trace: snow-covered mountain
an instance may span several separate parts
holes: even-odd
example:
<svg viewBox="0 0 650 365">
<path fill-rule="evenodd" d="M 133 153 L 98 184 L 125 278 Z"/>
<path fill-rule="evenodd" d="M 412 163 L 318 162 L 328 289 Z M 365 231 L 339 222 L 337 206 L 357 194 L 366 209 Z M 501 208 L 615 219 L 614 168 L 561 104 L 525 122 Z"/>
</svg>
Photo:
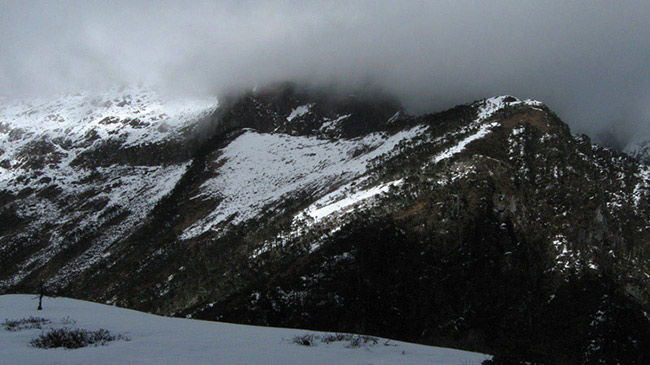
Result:
<svg viewBox="0 0 650 365">
<path fill-rule="evenodd" d="M 16 226 L 6 226 L 1 230 L 15 233 L 1 238 L 4 255 L 29 247 L 30 254 L 22 260 L 11 260 L 11 269 L 14 273 L 9 280 L 0 282 L 2 287 L 17 283 L 80 240 L 88 240 L 89 233 L 97 235 L 81 255 L 58 270 L 57 280 L 90 266 L 102 257 L 104 248 L 119 238 L 129 234 L 147 215 L 159 200 L 176 185 L 190 162 L 190 147 L 186 145 L 198 122 L 212 113 L 219 104 L 215 98 L 165 99 L 152 89 L 133 87 L 112 90 L 102 93 L 87 93 L 65 94 L 55 98 L 20 100 L 3 99 L 0 111 L 0 195 L 8 219 L 16 218 Z"/>
<path fill-rule="evenodd" d="M 541 102 L 506 96 L 489 98 L 430 115 L 409 116 L 395 99 L 380 93 L 343 94 L 285 84 L 216 99 L 167 100 L 146 89 L 115 90 L 99 95 L 68 95 L 55 102 L 4 102 L 1 124 L 0 217 L 5 224 L 0 227 L 0 289 L 5 292 L 35 291 L 41 282 L 62 294 L 168 315 L 334 331 L 357 332 L 466 349 L 532 361 L 570 362 L 605 359 L 627 362 L 648 356 L 638 345 L 650 337 L 647 314 L 650 296 L 649 204 L 650 168 L 636 159 L 592 144 L 586 136 L 573 136 L 567 126 Z M 602 343 L 623 328 L 634 329 L 632 337 L 616 337 L 621 346 L 612 351 Z"/>
</svg>

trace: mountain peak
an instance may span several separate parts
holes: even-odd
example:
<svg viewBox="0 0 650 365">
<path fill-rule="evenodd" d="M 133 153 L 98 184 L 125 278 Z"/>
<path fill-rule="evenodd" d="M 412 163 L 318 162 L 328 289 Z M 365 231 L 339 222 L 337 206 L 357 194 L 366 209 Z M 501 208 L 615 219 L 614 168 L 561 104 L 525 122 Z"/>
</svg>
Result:
<svg viewBox="0 0 650 365">
<path fill-rule="evenodd" d="M 243 127 L 253 128 L 261 132 L 276 132 L 294 135 L 312 135 L 324 138 L 353 138 L 372 132 L 386 129 L 389 123 L 394 126 L 398 120 L 407 120 L 405 111 L 397 99 L 377 90 L 365 90 L 354 93 L 347 93 L 334 87 L 316 87 L 302 86 L 292 83 L 283 83 L 242 93 L 232 94 L 224 98 L 223 107 L 216 113 L 213 123 L 216 133 Z"/>
</svg>

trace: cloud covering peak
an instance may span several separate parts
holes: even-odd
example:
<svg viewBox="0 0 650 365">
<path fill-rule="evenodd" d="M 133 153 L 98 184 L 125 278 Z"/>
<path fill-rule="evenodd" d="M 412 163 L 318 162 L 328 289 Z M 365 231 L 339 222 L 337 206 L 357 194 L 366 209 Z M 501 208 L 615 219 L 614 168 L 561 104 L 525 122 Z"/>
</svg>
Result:
<svg viewBox="0 0 650 365">
<path fill-rule="evenodd" d="M 64 89 L 90 88 L 142 81 L 176 92 L 215 92 L 285 80 L 353 85 L 371 82 L 398 96 L 412 113 L 427 112 L 493 95 L 508 94 L 541 100 L 559 113 L 576 131 L 594 134 L 613 124 L 627 135 L 650 130 L 650 29 L 647 25 L 650 3 L 643 1 L 577 3 L 561 1 L 525 2 L 500 0 L 478 4 L 468 1 L 416 2 L 367 1 L 343 2 L 317 1 L 238 1 L 202 2 L 162 1 L 32 2 L 7 0 L 0 3 L 0 94 L 42 93 Z"/>
</svg>

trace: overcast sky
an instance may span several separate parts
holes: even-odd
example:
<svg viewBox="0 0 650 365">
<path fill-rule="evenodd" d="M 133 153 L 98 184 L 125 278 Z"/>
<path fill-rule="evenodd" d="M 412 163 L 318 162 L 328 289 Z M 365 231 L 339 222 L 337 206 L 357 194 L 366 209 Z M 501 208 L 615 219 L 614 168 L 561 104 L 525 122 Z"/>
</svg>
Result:
<svg viewBox="0 0 650 365">
<path fill-rule="evenodd" d="M 52 1 L 0 0 L 0 93 L 10 95 L 96 87 L 141 81 L 181 92 L 219 92 L 232 87 L 250 87 L 284 79 L 347 83 L 373 82 L 398 96 L 412 114 L 433 111 L 489 96 L 507 94 L 544 101 L 572 126 L 573 131 L 593 135 L 610 126 L 632 132 L 650 130 L 650 1 L 486 1 L 479 3 L 472 1 L 205 1 Z"/>
</svg>

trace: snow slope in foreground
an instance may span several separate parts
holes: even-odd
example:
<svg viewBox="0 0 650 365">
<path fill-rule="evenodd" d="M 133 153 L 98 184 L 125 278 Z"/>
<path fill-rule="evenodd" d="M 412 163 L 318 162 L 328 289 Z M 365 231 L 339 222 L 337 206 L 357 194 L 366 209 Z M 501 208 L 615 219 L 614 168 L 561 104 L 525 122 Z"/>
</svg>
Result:
<svg viewBox="0 0 650 365">
<path fill-rule="evenodd" d="M 0 300 L 0 320 L 15 320 L 32 316 L 50 319 L 52 327 L 72 327 L 94 330 L 105 328 L 115 335 L 122 334 L 130 337 L 131 341 L 114 341 L 105 346 L 89 347 L 74 350 L 54 349 L 38 349 L 29 346 L 30 340 L 42 333 L 38 328 L 14 332 L 7 331 L 0 324 L 0 358 L 3 363 L 12 364 L 57 363 L 102 364 L 109 363 L 132 364 L 310 364 L 479 364 L 489 356 L 464 351 L 392 341 L 385 345 L 386 340 L 380 340 L 377 345 L 346 348 L 347 342 L 320 343 L 313 347 L 299 346 L 291 341 L 296 335 L 306 334 L 305 330 L 260 327 L 175 318 L 168 318 L 110 306 L 65 298 L 45 298 L 42 311 L 36 311 L 37 302 L 32 295 L 1 295 Z M 77 322 L 63 320 L 68 317 Z"/>
</svg>

